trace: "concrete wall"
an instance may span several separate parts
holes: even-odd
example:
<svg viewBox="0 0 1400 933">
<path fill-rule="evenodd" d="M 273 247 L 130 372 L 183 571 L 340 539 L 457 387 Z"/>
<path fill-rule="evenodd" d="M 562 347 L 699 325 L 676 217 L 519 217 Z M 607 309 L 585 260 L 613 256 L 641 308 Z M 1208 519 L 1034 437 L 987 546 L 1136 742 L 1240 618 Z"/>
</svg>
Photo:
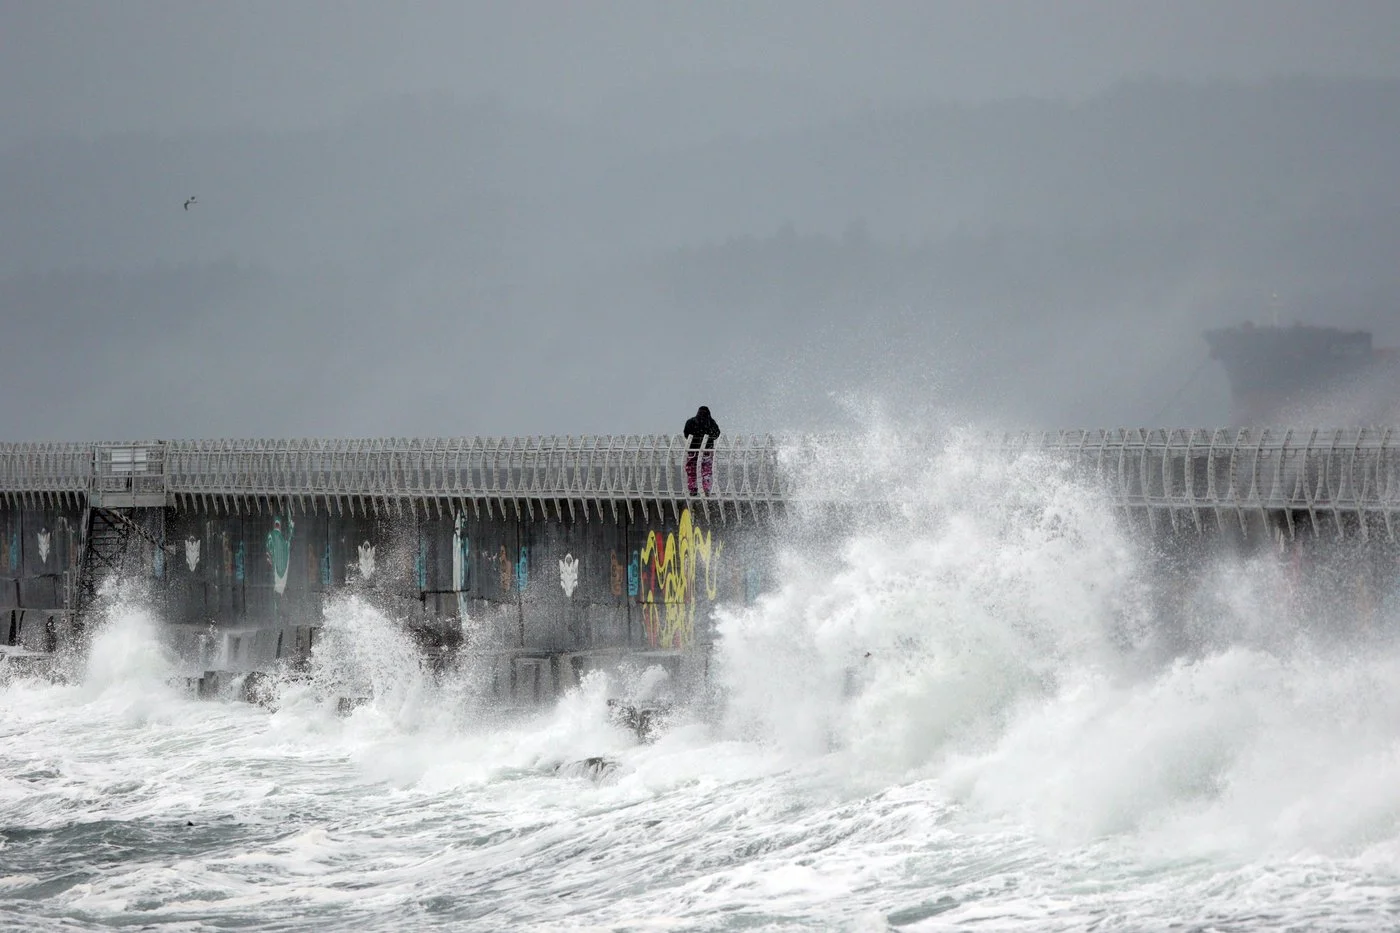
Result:
<svg viewBox="0 0 1400 933">
<path fill-rule="evenodd" d="M 684 649 L 710 641 L 710 610 L 719 603 L 747 604 L 766 584 L 772 538 L 752 522 L 707 520 L 686 510 L 602 519 L 551 512 L 550 517 L 451 512 L 410 515 L 338 514 L 244 501 L 239 514 L 175 508 L 129 514 L 164 539 L 163 550 L 134 538 L 126 573 L 146 579 L 164 620 L 195 633 L 213 626 L 241 631 L 243 662 L 253 667 L 273 656 L 308 647 L 328 596 L 347 588 L 366 593 L 410 623 L 430 642 L 545 654 L 591 650 L 660 651 Z M 79 570 L 82 546 L 82 511 L 0 508 L 0 571 L 12 574 L 0 579 L 0 609 L 44 611 L 65 609 L 62 573 Z M 47 535 L 47 557 L 39 559 L 39 535 Z"/>
<path fill-rule="evenodd" d="M 476 646 L 556 652 L 588 648 L 678 649 L 709 640 L 708 612 L 715 603 L 750 601 L 763 585 L 769 540 L 753 526 L 707 524 L 687 512 L 616 521 L 487 517 L 461 513 L 386 517 L 284 511 L 265 507 L 261 513 L 238 516 L 167 510 L 164 535 L 175 551 L 158 571 L 171 621 L 268 626 L 318 619 L 326 596 L 347 585 L 403 601 L 412 619 L 430 631 L 437 621 L 471 619 L 465 635 Z"/>
<path fill-rule="evenodd" d="M 32 507 L 0 505 L 0 644 L 19 645 L 35 650 L 51 650 L 55 639 L 65 630 L 69 582 L 75 580 L 82 554 L 83 528 L 83 511 L 75 507 Z"/>
<path fill-rule="evenodd" d="M 170 508 L 131 515 L 166 544 L 162 549 L 135 538 L 127 573 L 145 582 L 162 618 L 185 637 L 189 658 L 212 668 L 247 669 L 306 654 L 314 644 L 327 598 L 347 590 L 364 593 L 418 632 L 426 646 L 470 648 L 538 658 L 594 653 L 679 652 L 712 641 L 711 611 L 719 604 L 745 605 L 771 584 L 772 555 L 782 535 L 771 526 L 652 508 L 607 517 L 529 514 L 444 511 L 401 515 L 294 510 L 278 503 L 242 501 L 236 514 L 200 508 Z M 1275 557 L 1288 569 L 1274 594 L 1280 611 L 1365 629 L 1400 617 L 1400 547 L 1380 520 L 1327 519 L 1314 528 L 1309 514 L 1227 510 L 1195 530 L 1193 522 L 1126 517 L 1139 536 L 1153 542 L 1155 615 L 1164 626 L 1188 619 L 1197 604 L 1206 615 L 1211 594 L 1201 591 L 1211 562 L 1223 554 Z M 84 511 L 74 506 L 20 506 L 0 503 L 0 642 L 48 651 L 68 633 L 70 586 L 82 563 Z"/>
</svg>

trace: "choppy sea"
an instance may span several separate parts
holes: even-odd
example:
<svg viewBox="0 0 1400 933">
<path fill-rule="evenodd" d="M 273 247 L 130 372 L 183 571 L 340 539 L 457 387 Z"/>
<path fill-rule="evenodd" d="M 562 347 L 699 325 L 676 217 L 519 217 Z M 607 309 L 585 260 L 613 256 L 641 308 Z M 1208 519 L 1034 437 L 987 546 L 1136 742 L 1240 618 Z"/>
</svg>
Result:
<svg viewBox="0 0 1400 933">
<path fill-rule="evenodd" d="M 478 699 L 469 657 L 457 672 L 425 673 L 396 620 L 356 595 L 330 601 L 310 680 L 282 683 L 274 708 L 190 697 L 177 683 L 183 663 L 161 640 L 161 620 L 136 598 L 114 603 L 75 676 L 62 684 L 10 675 L 0 683 L 0 928 L 19 930 L 797 930 L 1380 930 L 1400 927 L 1400 650 L 1385 601 L 1364 626 L 1301 612 L 1279 563 L 1268 555 L 1211 562 L 1164 600 L 1152 550 L 1127 532 L 1107 504 L 1040 464 L 1010 465 L 995 483 L 975 458 L 949 456 L 887 476 L 897 507 L 863 523 L 794 515 L 770 591 L 752 606 L 717 612 L 711 693 L 704 704 L 680 706 L 649 744 L 609 719 L 608 698 L 648 702 L 668 689 L 659 670 L 593 676 L 550 708 L 508 716 Z M 373 702 L 338 715 L 335 685 L 348 677 L 372 688 Z"/>
</svg>

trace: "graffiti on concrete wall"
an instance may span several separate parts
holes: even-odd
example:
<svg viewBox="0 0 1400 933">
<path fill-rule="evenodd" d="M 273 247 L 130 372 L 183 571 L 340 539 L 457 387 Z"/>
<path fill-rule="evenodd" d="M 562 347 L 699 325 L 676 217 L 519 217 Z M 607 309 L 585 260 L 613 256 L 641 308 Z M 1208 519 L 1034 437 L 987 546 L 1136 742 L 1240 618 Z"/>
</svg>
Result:
<svg viewBox="0 0 1400 933">
<path fill-rule="evenodd" d="M 627 574 L 627 593 L 630 598 L 637 598 L 640 593 L 640 558 L 639 551 L 634 549 L 631 554 L 626 570 Z"/>
<path fill-rule="evenodd" d="M 245 546 L 242 540 L 233 541 L 228 531 L 220 531 L 221 550 L 223 555 L 224 573 L 225 579 L 231 579 L 237 583 L 245 582 Z"/>
<path fill-rule="evenodd" d="M 529 581 L 529 547 L 525 545 L 519 546 L 516 560 L 511 560 L 506 544 L 501 544 L 495 556 L 488 556 L 487 560 L 496 562 L 501 596 L 505 597 L 513 591 L 525 591 Z"/>
<path fill-rule="evenodd" d="M 356 567 L 362 578 L 367 580 L 373 577 L 375 570 L 375 546 L 367 540 L 357 546 L 358 562 Z"/>
<path fill-rule="evenodd" d="M 281 518 L 274 518 L 273 527 L 266 537 L 265 546 L 266 555 L 274 576 L 274 590 L 279 595 L 284 593 L 290 564 L 290 548 L 294 533 L 295 524 L 289 515 L 285 534 L 283 531 Z"/>
<path fill-rule="evenodd" d="M 75 524 L 71 522 L 65 517 L 59 517 L 57 521 L 58 539 L 64 549 L 59 559 L 66 560 L 69 569 L 76 570 L 79 563 L 79 537 Z"/>
<path fill-rule="evenodd" d="M 426 536 L 420 528 L 418 539 L 418 545 L 414 565 L 416 583 L 419 591 L 426 591 L 428 587 L 428 542 Z"/>
<path fill-rule="evenodd" d="M 496 559 L 498 564 L 499 586 L 500 590 L 503 595 L 507 593 L 513 588 L 514 574 L 514 568 L 508 557 L 506 546 L 502 544 Z"/>
<path fill-rule="evenodd" d="M 465 516 L 460 512 L 455 516 L 452 552 L 452 579 L 453 589 L 460 592 L 470 589 L 470 542 L 465 530 Z"/>
<path fill-rule="evenodd" d="M 750 604 L 756 601 L 762 590 L 762 580 L 758 568 L 749 567 L 745 569 L 744 586 L 745 603 Z"/>
<path fill-rule="evenodd" d="M 33 532 L 34 548 L 29 551 L 48 572 L 64 570 L 65 564 L 70 568 L 76 567 L 81 550 L 79 546 L 80 537 L 76 526 L 65 516 L 54 517 L 54 528 L 42 527 Z M 24 535 L 24 521 L 18 512 L 0 513 L 0 574 L 8 573 L 11 577 L 23 575 Z"/>
<path fill-rule="evenodd" d="M 228 531 L 221 531 L 220 536 L 224 567 L 223 571 L 225 579 L 231 579 L 238 583 L 244 582 L 245 576 L 245 555 L 244 544 L 242 540 L 232 541 Z"/>
<path fill-rule="evenodd" d="M 560 585 L 566 596 L 571 599 L 578 583 L 578 571 L 579 563 L 578 559 L 573 557 L 571 553 L 566 553 L 565 557 L 559 561 L 560 579 Z"/>
<path fill-rule="evenodd" d="M 201 542 L 193 536 L 188 536 L 184 543 L 185 561 L 190 572 L 196 571 L 200 560 Z"/>
<path fill-rule="evenodd" d="M 640 575 L 643 624 L 651 647 L 672 648 L 686 647 L 694 642 L 696 602 L 702 591 L 712 601 L 717 595 L 716 571 L 723 545 L 713 543 L 712 532 L 696 529 L 689 508 L 681 512 L 678 530 L 663 537 L 654 531 L 650 532 L 640 553 Z"/>
<path fill-rule="evenodd" d="M 621 597 L 623 593 L 625 584 L 625 569 L 623 564 L 618 561 L 616 552 L 610 554 L 611 567 L 610 578 L 610 588 L 611 594 L 615 597 Z"/>
<path fill-rule="evenodd" d="M 465 529 L 465 515 L 459 511 L 455 516 L 452 544 L 452 587 L 456 594 L 459 616 L 464 619 L 468 616 L 468 594 L 470 587 L 470 541 Z"/>
</svg>

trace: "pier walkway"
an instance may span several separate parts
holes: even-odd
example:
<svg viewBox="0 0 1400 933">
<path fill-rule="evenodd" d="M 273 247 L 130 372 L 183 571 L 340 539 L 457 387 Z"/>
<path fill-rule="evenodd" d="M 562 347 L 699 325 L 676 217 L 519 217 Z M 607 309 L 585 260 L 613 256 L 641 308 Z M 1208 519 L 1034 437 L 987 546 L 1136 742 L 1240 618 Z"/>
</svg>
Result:
<svg viewBox="0 0 1400 933">
<path fill-rule="evenodd" d="M 809 493 L 799 478 L 801 466 L 826 462 L 843 469 L 857 469 L 870 445 L 852 437 L 723 437 L 714 450 L 714 485 L 708 497 L 689 496 L 684 478 L 685 437 L 628 435 L 569 437 L 308 440 L 206 440 L 81 443 L 16 443 L 0 445 L 0 499 L 15 505 L 70 504 L 104 509 L 149 508 L 195 509 L 236 514 L 261 509 L 264 502 L 292 508 L 354 514 L 441 513 L 455 506 L 484 517 L 591 520 L 703 507 L 723 520 L 768 517 L 785 506 L 836 495 Z M 1069 465 L 1082 477 L 1102 483 L 1117 506 L 1156 525 L 1200 531 L 1262 512 L 1282 515 L 1291 534 L 1299 522 L 1319 533 L 1326 527 L 1382 527 L 1393 537 L 1400 497 L 1400 430 L 1388 428 L 1333 428 L 1072 430 L 893 441 L 908 457 L 933 456 L 950 443 L 991 455 L 1047 457 Z M 860 483 L 851 483 L 851 502 L 860 503 Z"/>
<path fill-rule="evenodd" d="M 343 592 L 370 600 L 437 657 L 465 647 L 490 660 L 492 691 L 513 701 L 549 695 L 588 671 L 629 658 L 669 658 L 679 678 L 703 669 L 717 608 L 750 606 L 773 588 L 795 510 L 857 514 L 901 505 L 900 476 L 949 467 L 973 484 L 1009 484 L 1041 471 L 1098 487 L 1136 535 L 1150 535 L 1160 567 L 1162 612 L 1170 616 L 1193 572 L 1221 554 L 1287 554 L 1291 579 L 1346 579 L 1360 619 L 1391 595 L 1400 520 L 1400 437 L 1395 429 L 1124 429 L 907 437 L 726 437 L 715 447 L 711 493 L 695 497 L 686 489 L 687 440 L 674 436 L 317 440 L 213 440 L 0 445 L 0 645 L 45 654 L 77 644 L 113 589 L 106 582 L 134 583 L 205 671 L 256 671 L 308 659 L 329 606 Z"/>
</svg>

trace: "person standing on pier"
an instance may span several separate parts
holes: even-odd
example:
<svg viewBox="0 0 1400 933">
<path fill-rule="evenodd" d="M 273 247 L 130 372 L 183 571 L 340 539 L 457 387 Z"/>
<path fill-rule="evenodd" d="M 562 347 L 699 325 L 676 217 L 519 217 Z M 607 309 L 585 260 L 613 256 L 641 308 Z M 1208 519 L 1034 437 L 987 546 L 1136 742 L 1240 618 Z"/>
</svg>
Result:
<svg viewBox="0 0 1400 933">
<path fill-rule="evenodd" d="M 697 465 L 704 491 L 707 495 L 711 491 L 713 450 L 714 442 L 721 434 L 720 428 L 711 415 L 708 406 L 700 406 L 695 416 L 685 421 L 684 434 L 688 440 L 688 447 L 686 462 L 686 472 L 688 491 L 691 496 L 697 495 Z"/>
</svg>

